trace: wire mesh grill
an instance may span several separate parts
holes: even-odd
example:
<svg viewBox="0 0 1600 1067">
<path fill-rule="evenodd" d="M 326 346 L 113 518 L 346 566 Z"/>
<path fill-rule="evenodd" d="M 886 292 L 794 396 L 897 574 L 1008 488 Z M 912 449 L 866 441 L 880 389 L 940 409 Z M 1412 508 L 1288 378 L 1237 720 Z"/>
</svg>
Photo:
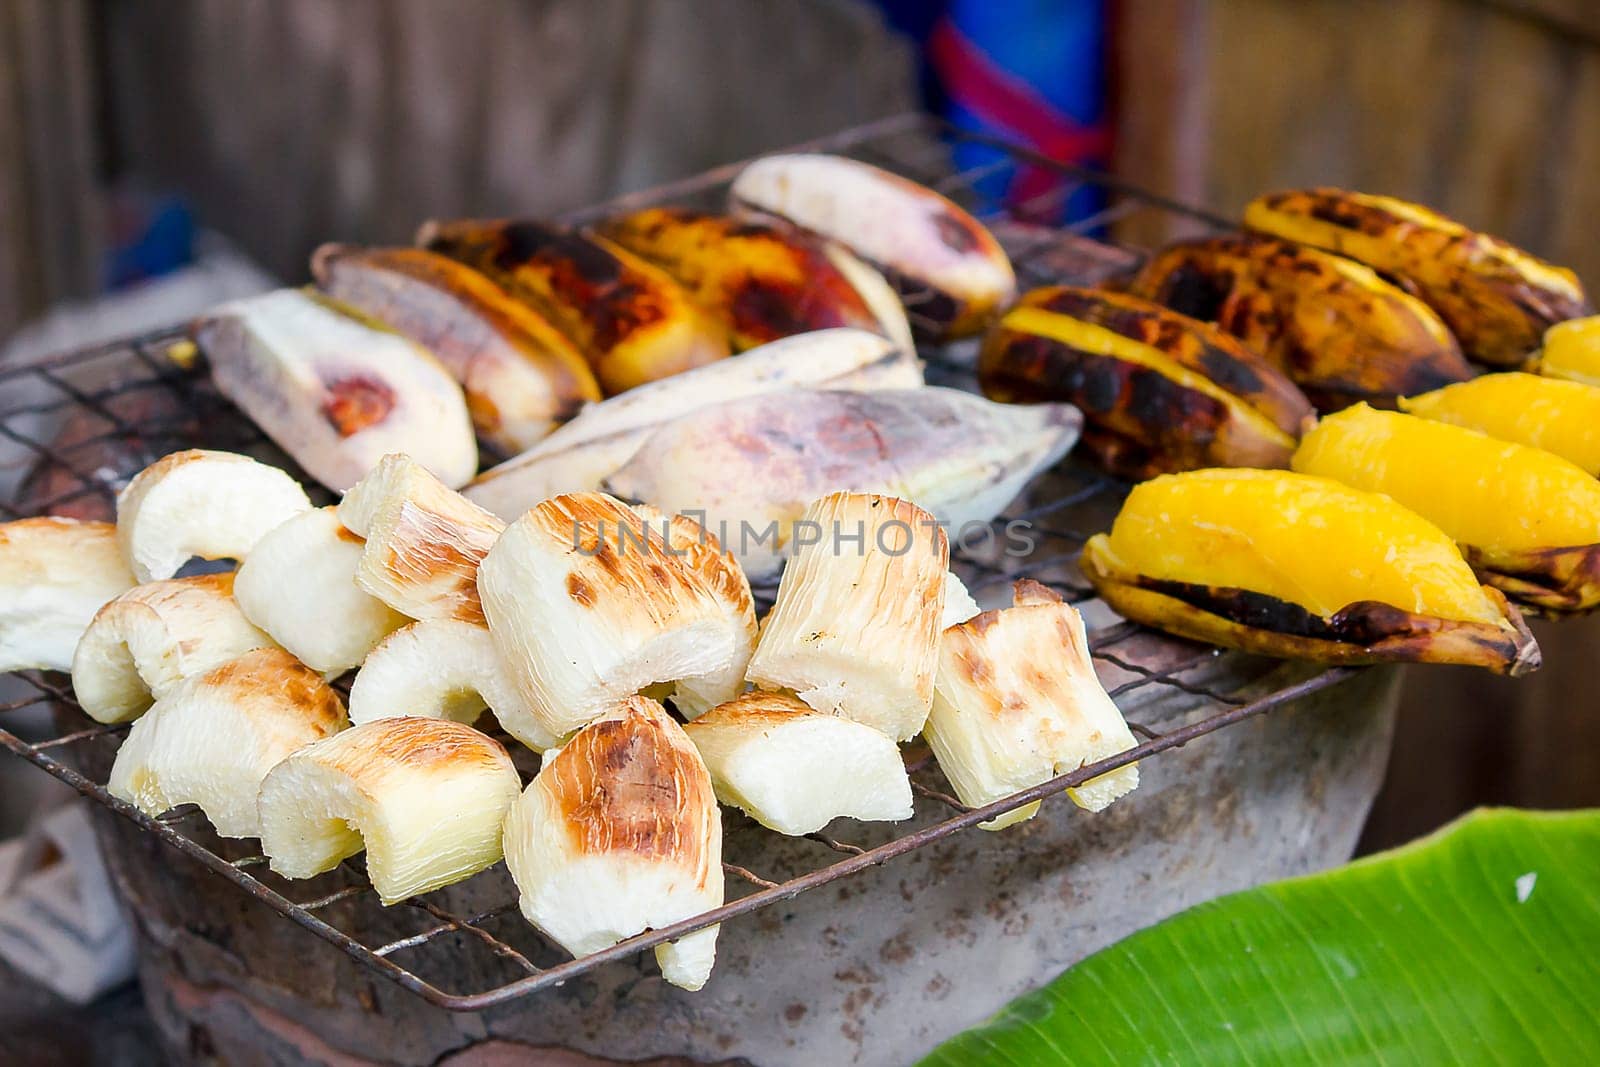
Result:
<svg viewBox="0 0 1600 1067">
<path fill-rule="evenodd" d="M 369 968 L 445 1009 L 475 1011 L 530 994 L 716 922 L 731 920 L 884 862 L 1014 809 L 1333 685 L 1351 669 L 1324 670 L 1262 697 L 1246 700 L 1212 682 L 1223 653 L 1152 633 L 1116 617 L 1095 600 L 1075 566 L 1086 536 L 1107 524 L 1127 487 L 1071 462 L 1041 478 L 997 524 L 1028 522 L 1036 551 L 1020 560 L 977 547 L 959 553 L 953 563 L 981 604 L 992 607 L 1006 599 L 1008 582 L 1027 575 L 1051 586 L 1085 611 L 1096 667 L 1119 706 L 1162 692 L 1204 702 L 1204 712 L 1163 733 L 1130 721 L 1142 741 L 1136 748 L 975 810 L 958 802 L 924 748 L 906 750 L 919 817 L 883 840 L 852 843 L 846 830 L 812 834 L 818 862 L 797 876 L 770 878 L 742 862 L 742 843 L 766 832 L 730 810 L 725 847 L 728 900 L 724 906 L 574 961 L 522 921 L 503 867 L 479 875 L 484 906 L 460 907 L 447 892 L 412 899 L 382 913 L 358 857 L 312 883 L 293 883 L 272 876 L 253 842 L 221 842 L 193 807 L 152 818 L 112 796 L 68 754 L 114 743 L 129 727 L 96 725 L 77 708 L 65 677 L 37 672 L 18 674 L 21 696 L 0 706 L 0 744 L 133 822 Z M 169 350 L 182 331 L 171 330 L 0 370 L 0 434 L 27 463 L 0 475 L 0 518 L 49 513 L 108 518 L 126 478 L 159 456 L 182 447 L 222 448 L 253 453 L 295 470 L 245 417 L 218 395 L 201 368 L 173 359 Z M 843 133 L 805 146 L 850 155 L 909 176 L 968 204 L 989 222 L 1011 254 L 1021 285 L 1101 281 L 1137 264 L 1141 253 L 1115 241 L 1117 226 L 1144 212 L 1183 228 L 1226 226 L 1221 220 L 1094 174 L 952 129 L 922 116 L 904 116 Z M 568 215 L 578 225 L 608 212 L 661 203 L 717 205 L 736 165 Z M 1006 211 L 989 210 L 973 193 L 974 183 L 1019 165 L 1045 169 L 1055 178 L 1047 191 Z M 971 387 L 971 343 L 924 351 L 931 381 Z M 1034 225 L 1086 184 L 1103 188 L 1105 207 L 1094 216 L 1060 229 Z M 446 990 L 429 979 L 444 956 L 482 953 L 482 987 Z M 951 138 L 982 140 L 1006 152 L 996 163 L 953 174 L 947 164 Z M 51 711 L 54 730 L 17 722 L 42 707 Z M 907 300 L 915 321 L 917 298 Z"/>
</svg>

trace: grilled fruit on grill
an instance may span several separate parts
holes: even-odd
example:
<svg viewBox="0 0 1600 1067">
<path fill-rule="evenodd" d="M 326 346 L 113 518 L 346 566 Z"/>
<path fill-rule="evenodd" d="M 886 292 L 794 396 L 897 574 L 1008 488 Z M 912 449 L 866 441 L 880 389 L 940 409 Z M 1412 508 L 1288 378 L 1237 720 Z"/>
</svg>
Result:
<svg viewBox="0 0 1600 1067">
<path fill-rule="evenodd" d="M 385 636 L 409 620 L 358 586 L 357 575 L 363 552 L 363 540 L 340 523 L 335 506 L 300 513 L 263 536 L 236 572 L 233 594 L 245 616 L 308 666 L 329 676 L 359 665 Z"/>
<path fill-rule="evenodd" d="M 403 627 L 382 640 L 363 663 L 350 688 L 349 711 L 353 724 L 393 717 L 445 718 L 470 725 L 488 707 L 504 730 L 533 750 L 542 752 L 556 746 L 560 739 L 543 728 L 527 709 L 484 624 L 455 619 L 429 619 Z"/>
<path fill-rule="evenodd" d="M 1159 477 L 1133 488 L 1108 534 L 1095 535 L 1085 546 L 1079 566 L 1104 600 L 1121 615 L 1180 635 L 1261 654 L 1338 663 L 1409 661 L 1469 664 L 1517 676 L 1537 668 L 1540 652 L 1520 616 L 1497 590 L 1481 586 L 1449 537 L 1434 525 L 1388 497 L 1351 488 L 1329 479 L 1278 471 L 1213 469 Z"/>
<path fill-rule="evenodd" d="M 0 672 L 28 669 L 70 670 L 75 648 L 91 620 L 104 604 L 132 587 L 136 583 L 118 545 L 115 528 L 111 523 L 42 516 L 0 524 Z"/>
<path fill-rule="evenodd" d="M 505 862 L 519 890 L 520 908 L 527 920 L 577 957 L 598 951 L 650 928 L 661 928 L 723 904 L 722 822 L 705 765 L 681 727 L 653 700 L 632 696 L 583 729 L 545 765 L 508 812 L 504 825 Z M 692 991 L 703 987 L 713 966 L 718 928 L 713 925 L 656 947 L 655 954 L 665 980 Z"/>
<path fill-rule="evenodd" d="M 1600 387 L 1523 373 L 1510 372 L 1487 375 L 1420 396 L 1400 399 L 1400 410 L 1420 417 L 1477 430 L 1499 439 L 1543 449 L 1582 467 L 1589 475 L 1600 475 Z"/>
<path fill-rule="evenodd" d="M 978 332 L 1014 296 L 1015 279 L 1009 260 L 997 241 L 976 219 L 944 196 L 914 182 L 860 161 L 824 154 L 773 155 L 753 162 L 742 170 L 731 187 L 732 202 L 741 210 L 773 216 L 840 243 L 880 270 L 901 293 L 917 330 L 935 338 L 952 338 Z"/>
<path fill-rule="evenodd" d="M 425 223 L 416 243 L 481 270 L 516 298 L 526 302 L 565 334 L 584 355 L 605 393 L 612 394 L 726 357 L 730 351 L 725 331 L 665 272 L 603 238 L 582 235 L 538 222 L 522 220 L 462 220 Z"/>
<path fill-rule="evenodd" d="M 197 322 L 194 337 L 208 359 L 216 386 L 314 478 L 335 492 L 350 488 L 387 452 L 406 451 L 450 486 L 464 485 L 477 470 L 477 449 L 463 393 L 448 371 L 430 354 L 407 339 L 347 314 L 334 301 L 299 290 L 285 289 L 222 305 Z"/>
<path fill-rule="evenodd" d="M 1591 316 L 1580 319 L 1576 319 L 1553 326 L 1544 335 L 1542 348 L 1535 362 L 1539 373 L 1547 377 L 1580 382 L 1593 386 L 1600 386 L 1600 316 Z"/>
<path fill-rule="evenodd" d="M 655 207 L 601 223 L 599 233 L 671 274 L 724 326 L 735 349 L 749 349 L 789 335 L 833 327 L 853 327 L 876 331 L 895 339 L 910 335 L 897 297 L 889 308 L 874 309 L 850 278 L 831 260 L 822 241 L 787 224 L 714 215 L 680 208 Z"/>
<path fill-rule="evenodd" d="M 806 510 L 799 526 L 804 542 L 784 571 L 772 611 L 763 622 L 760 640 L 748 668 L 748 679 L 761 689 L 792 691 L 811 708 L 862 722 L 897 740 L 908 740 L 921 730 L 931 703 L 939 627 L 943 615 L 949 551 L 947 539 L 933 515 L 904 500 L 873 494 L 840 492 L 818 499 Z"/>
<path fill-rule="evenodd" d="M 1025 579 L 1016 583 L 1013 607 L 984 613 L 947 629 L 941 634 L 933 704 L 923 735 L 963 804 L 979 807 L 1136 746 L 1136 740 L 1095 674 L 1082 617 L 1044 585 Z M 1099 776 L 1066 792 L 1078 806 L 1097 812 L 1138 786 L 1137 764 L 1130 764 Z M 1033 801 L 981 825 L 994 831 L 1032 817 L 1040 804 Z"/>
<path fill-rule="evenodd" d="M 678 416 L 721 402 L 802 386 L 858 390 L 919 388 L 922 384 L 921 368 L 910 349 L 899 349 L 880 335 L 849 328 L 837 328 L 789 337 L 733 357 L 642 386 L 588 408 L 537 446 L 481 475 L 463 492 L 473 501 L 509 521 L 543 499 L 560 493 L 598 490 L 604 478 L 627 462 L 654 428 Z"/>
<path fill-rule="evenodd" d="M 889 737 L 859 722 L 815 711 L 798 699 L 777 693 L 752 692 L 717 707 L 684 728 L 707 765 L 719 801 L 737 807 L 768 828 L 793 837 L 815 832 L 839 816 L 868 821 L 900 821 L 913 815 L 912 791 L 897 745 Z"/>
<path fill-rule="evenodd" d="M 1388 282 L 1370 268 L 1335 255 L 1267 237 L 1239 235 L 1184 242 L 1166 247 L 1147 263 L 1131 285 L 1131 292 L 1194 318 L 1213 322 L 1287 373 L 1320 409 L 1331 410 L 1362 400 L 1392 404 L 1394 397 L 1423 392 L 1472 377 L 1472 371 L 1447 327 L 1427 305 Z"/>
<path fill-rule="evenodd" d="M 696 529 L 697 545 L 603 493 L 561 495 L 539 503 L 510 525 L 480 564 L 478 584 L 491 635 L 533 718 L 548 735 L 566 737 L 621 700 L 653 686 L 671 682 L 680 708 L 692 716 L 737 694 L 756 631 L 753 601 L 746 579 L 709 536 Z"/>
<path fill-rule="evenodd" d="M 1078 405 L 1089 425 L 1084 442 L 1112 472 L 1139 480 L 1158 473 L 1212 466 L 1286 467 L 1299 435 L 1312 418 L 1311 404 L 1286 376 L 1217 328 L 1133 296 L 1055 285 L 1028 292 L 987 337 L 978 365 L 978 378 L 986 397 L 1005 402 L 1065 401 Z"/>
<path fill-rule="evenodd" d="M 1454 220 L 1404 200 L 1331 188 L 1315 188 L 1272 193 L 1254 199 L 1245 209 L 1244 222 L 1251 229 L 1344 255 L 1402 282 L 1438 313 L 1469 357 L 1496 366 L 1516 366 L 1526 358 L 1548 326 L 1584 314 L 1588 306 L 1580 282 L 1572 271 L 1551 265 L 1499 239 L 1469 229 Z"/>
<path fill-rule="evenodd" d="M 249 622 L 232 595 L 234 575 L 230 573 L 165 580 L 138 585 L 105 604 L 91 620 L 74 652 L 72 671 L 74 694 L 85 712 L 101 723 L 123 722 L 135 718 L 182 681 L 257 648 L 273 647 L 273 641 Z"/>
<path fill-rule="evenodd" d="M 1475 431 L 1406 414 L 1376 411 L 1362 405 L 1325 419 L 1307 435 L 1294 458 L 1294 469 L 1387 495 L 1436 525 L 1459 544 L 1464 555 L 1485 581 L 1520 602 L 1551 613 L 1585 611 L 1600 605 L 1600 481 L 1575 465 L 1543 450 L 1495 439 Z"/>
<path fill-rule="evenodd" d="M 263 832 L 257 805 L 258 791 L 266 774 L 295 750 L 336 733 L 346 726 L 345 712 L 338 695 L 318 674 L 281 649 L 258 649 L 188 679 L 164 695 L 133 727 L 116 754 L 107 789 L 152 816 L 186 803 L 197 803 L 222 837 L 257 837 Z"/>
<path fill-rule="evenodd" d="M 721 404 L 674 420 L 651 433 L 632 459 L 603 483 L 608 491 L 670 511 L 697 515 L 732 550 L 753 582 L 771 579 L 794 548 L 795 522 L 815 498 L 836 490 L 885 493 L 916 502 L 958 533 L 972 523 L 986 523 L 1011 502 L 1033 476 L 1057 462 L 1075 443 L 1082 420 L 1076 409 L 1066 404 L 999 405 L 957 389 L 930 388 L 866 393 L 798 390 Z"/>
<path fill-rule="evenodd" d="M 305 878 L 333 869 L 344 859 L 364 850 L 367 874 L 385 906 L 460 881 L 501 860 L 501 820 L 520 792 L 520 778 L 501 744 L 461 723 L 429 718 L 388 718 L 358 725 L 299 749 L 269 771 L 259 788 L 261 846 L 274 871 L 288 878 Z"/>
<path fill-rule="evenodd" d="M 243 560 L 262 536 L 291 517 L 311 509 L 309 498 L 297 482 L 282 470 L 234 453 L 202 450 L 189 450 L 171 453 L 139 472 L 119 494 L 117 502 L 117 537 L 136 577 L 143 582 L 173 577 L 190 558 Z"/>
<path fill-rule="evenodd" d="M 531 446 L 578 411 L 584 403 L 600 399 L 600 389 L 587 362 L 572 342 L 529 305 L 515 299 L 480 272 L 447 257 L 417 248 L 362 249 L 343 245 L 323 245 L 312 257 L 312 270 L 321 287 L 341 302 L 383 323 L 429 350 L 461 384 L 474 426 L 485 441 L 511 455 Z"/>
<path fill-rule="evenodd" d="M 477 588 L 477 565 L 504 529 L 504 523 L 446 486 L 407 455 L 386 455 L 368 475 L 348 492 L 338 507 L 338 519 L 366 541 L 356 575 L 359 586 L 397 611 L 412 618 L 455 618 L 481 623 L 484 619 Z"/>
</svg>

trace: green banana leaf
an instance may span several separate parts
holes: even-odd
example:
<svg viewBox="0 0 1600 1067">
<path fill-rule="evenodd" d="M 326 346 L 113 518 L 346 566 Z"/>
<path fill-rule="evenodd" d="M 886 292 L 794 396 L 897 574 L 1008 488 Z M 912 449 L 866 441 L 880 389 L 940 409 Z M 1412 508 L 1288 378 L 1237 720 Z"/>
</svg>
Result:
<svg viewBox="0 0 1600 1067">
<path fill-rule="evenodd" d="M 1044 988 L 1018 999 L 983 1026 L 960 1035 L 930 1053 L 925 1065 L 1042 1064 L 1451 1063 L 1600 1064 L 1600 811 L 1545 813 L 1493 809 L 1477 811 L 1422 841 L 1333 870 L 1251 889 L 1190 909 L 1085 959 Z"/>
</svg>

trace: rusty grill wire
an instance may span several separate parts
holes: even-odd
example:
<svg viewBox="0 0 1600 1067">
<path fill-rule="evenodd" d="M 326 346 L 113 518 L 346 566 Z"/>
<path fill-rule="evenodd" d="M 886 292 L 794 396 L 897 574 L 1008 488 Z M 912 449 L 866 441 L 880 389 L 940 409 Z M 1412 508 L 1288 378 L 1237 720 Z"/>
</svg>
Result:
<svg viewBox="0 0 1600 1067">
<path fill-rule="evenodd" d="M 254 843 L 221 842 L 192 806 L 152 818 L 109 794 L 102 783 L 81 772 L 68 752 L 98 739 L 107 745 L 130 727 L 97 725 L 78 709 L 65 676 L 36 672 L 16 674 L 23 695 L 0 705 L 0 744 L 152 834 L 369 968 L 444 1009 L 477 1011 L 550 987 L 713 923 L 734 919 L 929 844 L 1022 805 L 1062 793 L 1112 769 L 1155 755 L 1334 684 L 1351 674 L 1349 667 L 1319 671 L 1251 700 L 1205 685 L 1222 652 L 1157 635 L 1108 613 L 1075 570 L 1083 540 L 1109 521 L 1127 486 L 1073 462 L 1040 480 L 999 524 L 1018 519 L 1031 523 L 1038 551 L 1020 562 L 980 552 L 957 556 L 954 565 L 984 607 L 1004 603 L 1009 582 L 1024 575 L 1042 580 L 1085 610 L 1095 662 L 1112 697 L 1126 708 L 1130 697 L 1164 690 L 1204 702 L 1204 712 L 1163 733 L 1131 721 L 1139 746 L 975 810 L 957 802 L 925 748 L 907 749 L 918 817 L 879 843 L 858 844 L 816 832 L 818 865 L 794 878 L 774 879 L 736 863 L 741 838 L 766 831 L 727 808 L 727 902 L 721 907 L 573 960 L 521 920 L 511 885 L 499 866 L 474 879 L 498 875 L 503 899 L 481 909 L 447 908 L 439 891 L 386 910 L 384 920 L 409 913 L 413 930 L 400 936 L 359 936 L 394 924 L 341 921 L 380 909 L 358 856 L 314 883 L 292 883 L 270 874 Z M 203 370 L 174 361 L 167 350 L 182 334 L 175 329 L 0 369 L 0 436 L 29 460 L 24 469 L 0 470 L 0 519 L 39 514 L 109 515 L 121 484 L 141 466 L 174 449 L 201 446 L 266 454 L 293 470 L 253 425 L 215 392 Z M 924 116 L 899 116 L 813 142 L 803 147 L 847 154 L 907 175 L 974 207 L 973 182 L 1019 166 L 1043 167 L 1055 180 L 1048 190 L 1004 216 L 981 211 L 1007 246 L 1023 287 L 1062 281 L 1092 282 L 1120 273 L 1138 261 L 1139 252 L 1115 242 L 1112 227 L 1141 213 L 1157 212 L 1178 228 L 1219 228 L 1228 222 L 1097 174 L 1062 165 L 1016 147 L 961 132 Z M 570 214 L 566 221 L 581 224 L 607 213 L 661 203 L 717 205 L 738 166 L 730 166 Z M 441 990 L 426 977 L 441 954 L 486 953 L 486 973 L 505 977 L 475 990 Z M 1085 184 L 1103 188 L 1107 205 L 1093 217 L 1056 230 L 1026 224 L 1028 215 L 1047 216 Z M 924 353 L 931 382 L 971 386 L 971 342 Z M 994 162 L 962 172 L 950 171 L 950 140 L 985 143 L 1005 153 Z M 141 396 L 166 400 L 171 417 L 131 416 Z M 75 419 L 76 431 L 57 438 L 60 422 Z M 38 720 L 52 717 L 57 729 L 41 731 Z M 917 299 L 906 300 L 915 322 Z M 1139 804 L 1137 791 L 1120 804 Z"/>
</svg>

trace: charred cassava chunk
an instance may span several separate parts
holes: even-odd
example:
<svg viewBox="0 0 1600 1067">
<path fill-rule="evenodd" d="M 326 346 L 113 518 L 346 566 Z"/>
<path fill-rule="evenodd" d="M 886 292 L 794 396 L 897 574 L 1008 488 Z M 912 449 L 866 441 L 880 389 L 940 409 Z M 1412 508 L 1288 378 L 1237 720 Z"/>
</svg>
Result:
<svg viewBox="0 0 1600 1067">
<path fill-rule="evenodd" d="M 1089 426 L 1084 443 L 1108 470 L 1131 479 L 1206 466 L 1286 467 L 1299 434 L 1313 417 L 1309 401 L 1282 373 L 1219 329 L 1134 296 L 1058 285 L 1030 291 L 987 338 L 977 369 L 985 395 L 1006 402 L 1068 401 L 1080 407 Z"/>
<path fill-rule="evenodd" d="M 1391 406 L 1397 396 L 1416 394 L 1469 378 L 1473 375 L 1448 328 L 1427 305 L 1386 281 L 1368 267 L 1328 253 L 1271 238 L 1243 235 L 1176 243 L 1157 254 L 1138 274 L 1131 291 L 1191 317 L 1214 322 L 1287 373 L 1321 410 L 1333 410 L 1364 399 Z"/>
<path fill-rule="evenodd" d="M 1551 265 L 1499 239 L 1469 229 L 1458 222 L 1408 201 L 1330 188 L 1317 188 L 1265 194 L 1248 204 L 1244 224 L 1253 229 L 1344 255 L 1406 284 L 1444 320 L 1468 357 L 1496 366 L 1516 366 L 1524 360 L 1550 325 L 1584 314 L 1588 308 L 1582 285 L 1572 271 Z"/>
<path fill-rule="evenodd" d="M 1551 613 L 1586 611 L 1600 605 L 1600 482 L 1583 469 L 1551 453 L 1456 426 L 1400 413 L 1376 411 L 1362 405 L 1323 420 L 1305 439 L 1294 457 L 1293 469 L 1335 479 L 1367 491 L 1385 494 L 1432 522 L 1456 541 L 1484 581 L 1527 605 Z"/>
<path fill-rule="evenodd" d="M 1187 637 L 1263 654 L 1336 663 L 1406 661 L 1468 664 L 1515 676 L 1538 667 L 1539 649 L 1516 611 L 1496 589 L 1481 586 L 1449 536 L 1425 519 L 1383 495 L 1353 489 L 1330 479 L 1286 472 L 1214 469 L 1164 476 L 1134 487 L 1109 533 L 1094 536 L 1085 547 L 1081 567 L 1105 601 L 1125 617 Z"/>
<path fill-rule="evenodd" d="M 672 278 L 658 268 L 600 237 L 586 236 L 534 221 L 461 220 L 425 223 L 418 236 L 418 244 L 479 269 L 515 297 L 526 302 L 563 332 L 582 351 L 607 395 L 728 356 L 727 335 Z"/>
</svg>

